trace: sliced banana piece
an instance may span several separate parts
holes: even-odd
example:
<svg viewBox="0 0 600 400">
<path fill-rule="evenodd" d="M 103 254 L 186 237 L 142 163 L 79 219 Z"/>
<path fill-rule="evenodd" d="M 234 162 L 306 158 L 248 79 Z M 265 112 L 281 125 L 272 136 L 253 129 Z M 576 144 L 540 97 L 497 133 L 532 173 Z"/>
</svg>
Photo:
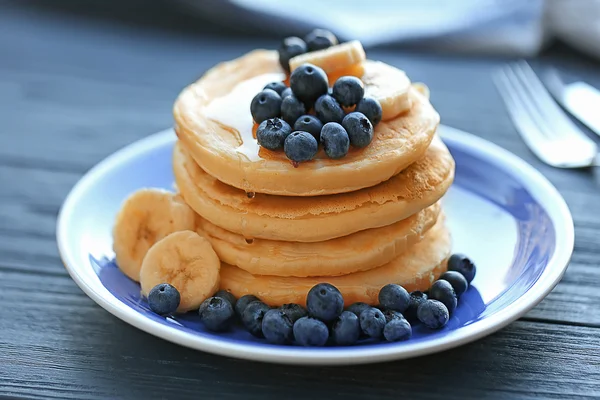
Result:
<svg viewBox="0 0 600 400">
<path fill-rule="evenodd" d="M 176 231 L 191 230 L 195 229 L 195 213 L 183 200 L 181 196 L 159 189 L 141 189 L 127 198 L 117 216 L 113 231 L 113 250 L 115 251 L 117 264 L 123 273 L 135 281 L 139 281 L 140 268 L 144 257 L 151 246 L 164 237 Z"/>
<path fill-rule="evenodd" d="M 382 120 L 391 120 L 411 108 L 412 103 L 409 94 L 411 83 L 405 72 L 382 62 L 368 60 L 363 63 L 364 73 L 361 79 L 365 86 L 365 96 L 370 96 L 376 98 L 382 106 Z"/>
<path fill-rule="evenodd" d="M 215 293 L 218 289 L 219 283 L 220 261 L 209 241 L 192 231 L 182 231 L 170 234 L 153 245 L 144 257 L 140 274 L 140 282 L 143 296 L 147 296 L 151 289 L 157 285 L 163 283 L 171 284 L 180 292 L 181 300 L 177 312 L 181 313 L 197 309 L 203 301 Z"/>
<path fill-rule="evenodd" d="M 355 40 L 330 47 L 322 50 L 301 54 L 291 59 L 289 63 L 292 71 L 302 64 L 310 63 L 320 67 L 328 74 L 334 71 L 347 68 L 359 63 L 366 59 L 366 55 L 364 50 L 360 41 Z"/>
</svg>

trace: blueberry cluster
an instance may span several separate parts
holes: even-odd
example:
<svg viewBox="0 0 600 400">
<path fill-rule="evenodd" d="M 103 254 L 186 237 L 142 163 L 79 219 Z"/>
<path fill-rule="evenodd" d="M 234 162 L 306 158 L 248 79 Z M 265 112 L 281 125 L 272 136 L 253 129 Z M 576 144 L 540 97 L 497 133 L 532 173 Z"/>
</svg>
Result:
<svg viewBox="0 0 600 400">
<path fill-rule="evenodd" d="M 289 62 L 292 58 L 305 53 L 325 49 L 331 46 L 338 44 L 338 40 L 332 32 L 322 29 L 316 29 L 305 36 L 304 40 L 298 37 L 289 37 L 283 40 L 278 50 L 280 66 L 289 74 L 290 70 Z"/>
<path fill-rule="evenodd" d="M 412 335 L 412 324 L 419 322 L 431 329 L 438 329 L 444 327 L 457 306 L 458 298 L 465 293 L 476 272 L 476 266 L 465 255 L 455 254 L 448 260 L 448 270 L 431 287 L 428 293 L 417 291 L 410 293 L 400 285 L 390 284 L 383 287 L 378 294 L 379 306 L 373 307 L 365 303 L 357 302 L 344 309 L 344 300 L 340 290 L 328 283 L 320 283 L 309 291 L 306 300 L 306 309 L 297 304 L 285 304 L 278 308 L 272 308 L 253 295 L 245 295 L 238 299 L 229 292 L 222 290 L 205 300 L 199 308 L 199 316 L 206 329 L 216 332 L 228 331 L 238 320 L 254 337 L 263 338 L 274 344 L 296 344 L 304 346 L 323 346 L 327 344 L 343 346 L 355 344 L 362 338 L 384 339 L 391 342 L 408 340 Z M 180 293 L 170 284 L 160 284 L 150 291 L 148 299 L 151 310 L 164 316 L 173 313 L 179 305 Z"/>
<path fill-rule="evenodd" d="M 282 82 L 271 82 L 254 97 L 251 103 L 251 112 L 254 120 L 259 124 L 256 133 L 258 144 L 270 150 L 278 150 L 283 149 L 287 157 L 295 163 L 309 161 L 315 157 L 320 143 L 328 157 L 335 159 L 343 158 L 348 152 L 350 145 L 357 148 L 364 148 L 372 142 L 374 127 L 380 122 L 382 114 L 381 106 L 376 99 L 364 96 L 364 86 L 361 80 L 352 76 L 343 76 L 336 81 L 330 91 L 327 74 L 320 68 L 311 64 L 303 64 L 292 72 L 290 79 L 290 88 L 286 87 Z M 354 111 L 346 114 L 345 110 L 354 106 Z"/>
</svg>

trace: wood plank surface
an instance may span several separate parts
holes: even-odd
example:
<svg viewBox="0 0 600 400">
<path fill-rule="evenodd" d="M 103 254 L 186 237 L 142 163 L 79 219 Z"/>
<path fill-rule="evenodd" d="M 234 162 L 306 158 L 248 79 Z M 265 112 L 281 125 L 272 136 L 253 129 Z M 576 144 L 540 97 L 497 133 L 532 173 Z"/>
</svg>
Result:
<svg viewBox="0 0 600 400">
<path fill-rule="evenodd" d="M 414 80 L 426 82 L 431 88 L 433 101 L 445 124 L 469 131 L 505 147 L 534 165 L 556 185 L 570 206 L 576 225 L 576 244 L 572 263 L 559 286 L 523 319 L 486 338 L 454 350 L 427 357 L 372 366 L 313 368 L 267 365 L 219 357 L 186 349 L 150 336 L 118 320 L 93 303 L 71 280 L 58 257 L 54 233 L 56 216 L 65 195 L 86 170 L 118 148 L 171 125 L 171 104 L 181 89 L 215 63 L 235 57 L 255 47 L 276 47 L 274 39 L 248 36 L 217 35 L 215 26 L 199 25 L 194 18 L 161 1 L 147 7 L 140 0 L 125 2 L 73 2 L 0 1 L 0 396 L 32 398 L 249 398 L 376 398 L 453 399 L 476 398 L 598 398 L 600 394 L 600 275 L 600 207 L 597 171 L 566 171 L 549 168 L 534 158 L 516 134 L 489 76 L 506 59 L 422 54 L 386 48 L 372 50 L 369 55 L 405 69 Z M 537 68 L 555 65 L 600 87 L 598 64 L 558 45 L 531 63 Z"/>
</svg>

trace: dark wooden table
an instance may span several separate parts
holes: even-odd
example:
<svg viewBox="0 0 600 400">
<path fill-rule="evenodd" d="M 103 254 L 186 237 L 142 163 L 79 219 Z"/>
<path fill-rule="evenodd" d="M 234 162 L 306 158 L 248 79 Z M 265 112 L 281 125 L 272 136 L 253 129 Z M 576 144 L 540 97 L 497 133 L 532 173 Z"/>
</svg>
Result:
<svg viewBox="0 0 600 400">
<path fill-rule="evenodd" d="M 492 84 L 489 72 L 506 60 L 490 58 L 428 55 L 390 49 L 371 50 L 370 56 L 404 68 L 413 79 L 427 82 L 444 123 L 477 134 L 510 150 L 540 169 L 562 192 L 574 215 L 576 230 L 575 255 L 563 280 L 539 306 L 515 323 L 497 333 L 468 345 L 436 355 L 379 365 L 327 368 L 282 366 L 254 363 L 206 354 L 171 344 L 135 329 L 101 309 L 75 285 L 60 262 L 55 241 L 55 220 L 61 203 L 72 186 L 90 167 L 120 147 L 171 125 L 171 105 L 179 91 L 217 61 L 231 59 L 257 46 L 276 47 L 275 39 L 216 35 L 216 30 L 158 2 L 141 8 L 142 2 L 53 2 L 53 7 L 34 2 L 0 2 L 0 395 L 32 398 L 307 398 L 463 399 L 468 398 L 600 398 L 600 191 L 594 171 L 566 171 L 549 168 L 534 158 L 519 139 Z M 533 63 L 537 68 L 553 64 L 600 87 L 600 71 L 596 63 L 556 45 Z"/>
</svg>

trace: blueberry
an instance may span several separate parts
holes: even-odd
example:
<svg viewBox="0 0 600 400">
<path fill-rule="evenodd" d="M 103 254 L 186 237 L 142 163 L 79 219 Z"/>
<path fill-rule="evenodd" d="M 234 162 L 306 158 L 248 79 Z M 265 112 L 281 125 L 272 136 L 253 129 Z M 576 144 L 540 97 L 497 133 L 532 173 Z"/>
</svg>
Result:
<svg viewBox="0 0 600 400">
<path fill-rule="evenodd" d="M 472 261 L 469 258 L 462 254 L 455 254 L 450 257 L 448 264 L 448 270 L 452 271 L 456 271 L 462 274 L 470 285 L 474 278 L 476 274 L 476 267 Z"/>
<path fill-rule="evenodd" d="M 410 296 L 408 292 L 402 286 L 395 284 L 388 284 L 381 289 L 379 293 L 378 298 L 380 304 L 387 309 L 393 310 L 402 313 L 408 308 L 410 300 Z"/>
<path fill-rule="evenodd" d="M 264 316 L 270 309 L 267 305 L 259 301 L 255 301 L 247 305 L 242 315 L 242 322 L 245 327 L 252 335 L 260 338 L 263 337 L 262 330 L 262 323 Z"/>
<path fill-rule="evenodd" d="M 303 54 L 307 52 L 307 46 L 305 42 L 301 39 L 297 37 L 288 37 L 282 41 L 278 51 L 279 55 L 279 62 L 283 69 L 288 73 L 290 73 L 289 60 L 294 57 L 298 55 Z"/>
<path fill-rule="evenodd" d="M 288 124 L 293 125 L 297 119 L 306 113 L 306 109 L 304 104 L 296 97 L 294 95 L 290 95 L 283 99 L 281 105 L 281 116 Z"/>
<path fill-rule="evenodd" d="M 279 150 L 283 148 L 285 140 L 290 134 L 292 131 L 290 125 L 285 121 L 276 117 L 261 122 L 256 131 L 256 137 L 259 144 L 264 147 L 270 150 Z"/>
<path fill-rule="evenodd" d="M 309 317 L 303 317 L 296 321 L 293 327 L 293 332 L 295 340 L 299 345 L 306 346 L 322 346 L 327 342 L 329 335 L 329 331 L 326 325 L 322 321 Z"/>
<path fill-rule="evenodd" d="M 253 295 L 245 295 L 241 297 L 240 297 L 237 302 L 235 306 L 235 311 L 239 318 L 242 318 L 243 313 L 248 305 L 253 302 L 258 301 L 260 301 L 260 299 Z"/>
<path fill-rule="evenodd" d="M 269 89 L 273 90 L 279 94 L 281 96 L 283 91 L 288 88 L 283 82 L 276 81 L 270 83 L 266 85 L 263 89 Z"/>
<path fill-rule="evenodd" d="M 293 93 L 290 87 L 288 87 L 281 93 L 280 97 L 281 95 L 282 100 L 289 96 L 293 94 Z"/>
<path fill-rule="evenodd" d="M 316 116 L 320 119 L 323 124 L 330 122 L 336 122 L 341 124 L 344 117 L 344 111 L 337 101 L 330 94 L 326 94 L 321 96 L 316 100 L 315 105 L 315 110 Z"/>
<path fill-rule="evenodd" d="M 255 122 L 259 124 L 268 119 L 272 118 L 279 117 L 282 100 L 280 96 L 274 90 L 266 89 L 257 94 L 253 99 L 251 103 L 251 113 Z"/>
<path fill-rule="evenodd" d="M 408 308 L 405 310 L 404 314 L 405 318 L 411 322 L 417 321 L 417 310 L 421 303 L 425 302 L 428 298 L 427 294 L 420 291 L 414 291 L 410 293 L 410 299 Z"/>
<path fill-rule="evenodd" d="M 343 310 L 344 302 L 341 292 L 333 285 L 326 283 L 321 283 L 316 285 L 308 292 L 306 300 L 307 308 L 309 315 L 322 321 L 329 322 L 339 317 Z"/>
<path fill-rule="evenodd" d="M 448 281 L 451 285 L 455 292 L 457 297 L 459 297 L 467 291 L 469 285 L 467 281 L 464 276 L 460 273 L 456 271 L 448 271 L 440 276 L 440 280 L 441 279 Z"/>
<path fill-rule="evenodd" d="M 356 104 L 364 97 L 364 87 L 363 83 L 359 78 L 352 76 L 344 76 L 337 79 L 332 88 L 333 97 L 343 106 L 348 107 Z"/>
<path fill-rule="evenodd" d="M 319 142 L 320 140 L 321 130 L 323 126 L 322 122 L 316 117 L 312 115 L 304 115 L 297 119 L 293 127 L 295 131 L 304 131 L 309 133 Z"/>
<path fill-rule="evenodd" d="M 295 96 L 299 98 L 303 102 L 309 104 L 313 103 L 320 96 L 327 93 L 329 84 L 327 76 L 323 69 L 311 64 L 303 64 L 293 71 L 290 77 L 290 86 Z"/>
<path fill-rule="evenodd" d="M 148 295 L 148 301 L 150 309 L 157 314 L 162 315 L 167 315 L 176 311 L 180 303 L 180 293 L 175 287 L 166 283 L 158 285 L 151 289 Z"/>
<path fill-rule="evenodd" d="M 308 311 L 298 304 L 292 303 L 284 304 L 278 309 L 287 314 L 290 319 L 293 323 L 299 319 L 308 315 Z"/>
<path fill-rule="evenodd" d="M 449 319 L 449 314 L 448 310 L 444 304 L 436 300 L 427 300 L 418 307 L 417 314 L 418 320 L 431 329 L 438 329 L 446 325 Z"/>
<path fill-rule="evenodd" d="M 374 130 L 372 125 L 368 118 L 363 114 L 359 112 L 352 112 L 345 116 L 342 122 L 342 126 L 346 129 L 350 140 L 350 144 L 354 147 L 363 148 L 369 145 L 373 138 L 373 134 Z"/>
<path fill-rule="evenodd" d="M 218 292 L 213 295 L 213 297 L 219 297 L 229 301 L 233 308 L 234 307 L 235 307 L 237 300 L 235 296 L 230 292 L 225 290 L 219 290 Z"/>
<path fill-rule="evenodd" d="M 352 345 L 358 341 L 361 333 L 360 325 L 358 317 L 353 313 L 345 310 L 333 323 L 331 327 L 331 335 L 335 344 L 343 346 Z"/>
<path fill-rule="evenodd" d="M 354 313 L 357 317 L 360 317 L 360 314 L 365 310 L 371 307 L 371 306 L 363 302 L 357 302 L 350 305 L 347 309 L 347 311 Z"/>
<path fill-rule="evenodd" d="M 325 152 L 328 157 L 334 159 L 340 159 L 347 155 L 349 149 L 350 141 L 347 132 L 340 124 L 333 122 L 329 122 L 324 125 L 321 131 L 321 141 Z"/>
<path fill-rule="evenodd" d="M 262 333 L 268 342 L 275 344 L 290 344 L 293 340 L 293 327 L 294 323 L 285 312 L 280 309 L 272 309 L 266 312 L 262 320 Z"/>
<path fill-rule="evenodd" d="M 304 39 L 308 48 L 308 52 L 325 49 L 331 46 L 338 44 L 338 40 L 335 35 L 331 32 L 323 29 L 315 29 L 307 35 Z"/>
<path fill-rule="evenodd" d="M 398 318 L 387 322 L 385 326 L 383 331 L 383 335 L 387 341 L 391 342 L 402 341 L 410 339 L 412 335 L 412 328 L 409 322 L 404 318 Z"/>
<path fill-rule="evenodd" d="M 318 143 L 314 137 L 310 133 L 302 131 L 294 131 L 286 139 L 284 143 L 284 152 L 289 159 L 295 162 L 301 162 L 308 161 L 314 158 L 318 150 Z"/>
<path fill-rule="evenodd" d="M 392 320 L 402 318 L 400 319 L 404 319 L 404 317 L 402 313 L 392 310 L 386 309 L 384 310 L 380 310 L 383 312 L 386 322 L 386 323 L 391 321 Z"/>
<path fill-rule="evenodd" d="M 457 297 L 455 292 L 452 286 L 448 281 L 444 280 L 437 280 L 431 287 L 429 291 L 429 298 L 442 302 L 447 308 L 451 315 L 456 308 L 457 304 Z"/>
<path fill-rule="evenodd" d="M 382 109 L 380 103 L 375 99 L 371 97 L 363 97 L 363 99 L 358 102 L 356 106 L 355 111 L 364 114 L 369 120 L 374 127 L 381 121 L 382 117 Z"/>
<path fill-rule="evenodd" d="M 374 307 L 370 307 L 362 312 L 359 318 L 361 329 L 367 336 L 374 338 L 381 338 L 383 334 L 383 330 L 386 323 L 386 319 L 382 311 Z"/>
<path fill-rule="evenodd" d="M 201 321 L 208 330 L 219 332 L 227 330 L 230 328 L 234 320 L 234 309 L 229 301 L 221 297 L 212 297 L 205 300 L 201 305 L 199 313 Z"/>
</svg>

